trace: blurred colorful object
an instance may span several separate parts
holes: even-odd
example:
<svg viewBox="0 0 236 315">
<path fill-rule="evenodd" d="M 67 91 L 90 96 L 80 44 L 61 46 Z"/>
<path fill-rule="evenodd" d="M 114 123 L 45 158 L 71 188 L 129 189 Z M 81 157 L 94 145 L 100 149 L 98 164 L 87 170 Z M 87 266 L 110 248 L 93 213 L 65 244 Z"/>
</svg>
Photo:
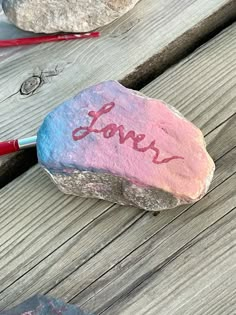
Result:
<svg viewBox="0 0 236 315">
<path fill-rule="evenodd" d="M 26 301 L 19 305 L 9 310 L 4 311 L 0 313 L 0 315 L 53 315 L 57 314 L 64 315 L 92 315 L 91 313 L 87 313 L 81 310 L 79 306 L 67 304 L 65 303 L 61 300 L 45 296 L 39 295 L 35 295 L 37 296 L 32 297 Z"/>
</svg>

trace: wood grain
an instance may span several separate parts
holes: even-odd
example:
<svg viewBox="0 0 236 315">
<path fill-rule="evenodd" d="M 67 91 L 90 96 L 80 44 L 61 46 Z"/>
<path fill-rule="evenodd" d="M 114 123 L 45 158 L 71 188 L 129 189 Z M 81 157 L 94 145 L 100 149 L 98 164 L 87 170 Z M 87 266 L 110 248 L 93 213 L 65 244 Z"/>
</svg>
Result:
<svg viewBox="0 0 236 315">
<path fill-rule="evenodd" d="M 186 215 L 185 212 L 192 215 L 194 218 L 195 214 L 193 208 L 186 212 L 189 207 L 184 206 L 168 213 L 160 213 L 156 219 L 151 217 L 147 214 L 143 217 L 133 226 L 110 244 L 102 251 L 84 265 L 77 269 L 72 274 L 59 284 L 49 291 L 50 294 L 62 297 L 77 303 L 84 303 L 90 307 L 99 307 L 103 302 L 108 301 L 109 293 L 108 295 L 109 287 L 114 285 L 115 290 L 121 289 L 125 286 L 129 287 L 132 284 L 127 280 L 125 284 L 116 283 L 116 278 L 119 278 L 124 270 L 123 267 L 129 269 L 133 264 L 138 263 L 140 258 L 145 256 L 151 249 L 151 244 L 157 244 L 164 228 L 181 214 L 181 222 Z M 236 149 L 234 149 L 216 162 L 217 168 L 215 179 L 211 188 L 211 194 L 214 195 L 214 189 L 223 181 L 232 176 L 236 171 L 236 165 L 235 161 L 236 153 Z M 86 283 L 86 278 L 88 275 L 93 280 L 90 286 Z M 174 232 L 174 227 L 179 229 L 179 220 L 176 224 L 172 224 L 171 228 Z M 134 273 L 129 279 L 136 279 Z M 144 267 L 148 274 L 149 267 Z M 225 171 L 226 162 L 229 168 Z M 109 262 L 109 264 L 104 264 L 104 261 Z M 206 198 L 205 200 L 209 198 L 210 193 Z M 200 208 L 196 208 L 196 212 Z M 134 249 L 137 251 L 133 253 Z"/>
<path fill-rule="evenodd" d="M 193 121 L 203 128 L 210 153 L 216 162 L 217 168 L 211 191 L 198 203 L 190 207 L 183 207 L 162 213 L 156 217 L 131 207 L 119 207 L 104 201 L 87 200 L 63 195 L 53 185 L 37 166 L 0 191 L 1 202 L 0 215 L 0 310 L 17 303 L 35 293 L 46 293 L 82 304 L 92 311 L 105 311 L 110 314 L 110 306 L 117 313 L 121 307 L 125 312 L 125 305 L 129 306 L 128 300 L 122 305 L 122 300 L 132 291 L 130 302 L 137 294 L 135 290 L 137 283 L 141 286 L 152 272 L 159 269 L 180 254 L 188 243 L 231 211 L 235 205 L 235 178 L 236 158 L 235 116 L 233 113 L 232 100 L 236 92 L 236 84 L 222 85 L 224 92 L 220 98 L 214 98 L 214 85 L 210 83 L 218 78 L 229 60 L 232 47 L 228 42 L 232 43 L 235 39 L 234 35 L 234 25 L 196 52 L 171 69 L 145 88 L 143 92 L 154 97 L 161 95 L 165 100 L 176 95 L 172 103 L 180 99 L 174 104 L 189 119 L 194 112 Z M 204 62 L 206 55 L 210 55 L 210 60 L 219 53 L 222 44 L 225 50 L 224 54 L 229 58 L 216 58 L 213 67 L 209 69 Z M 207 90 L 200 83 L 207 75 L 209 79 Z M 213 101 L 214 106 L 208 116 L 206 109 L 210 106 Z M 232 71 L 226 70 L 230 79 L 224 82 L 231 82 Z M 202 95 L 200 104 L 197 94 Z M 202 71 L 197 72 L 199 65 Z M 199 83 L 194 85 L 196 79 Z M 182 99 L 184 93 L 186 100 Z M 213 89 L 211 94 L 208 89 Z"/>
<path fill-rule="evenodd" d="M 161 213 L 156 220 L 151 213 L 144 213 L 134 208 L 114 206 L 111 208 L 102 201 L 87 200 L 86 205 L 79 199 L 58 194 L 52 184 L 37 170 L 36 174 L 28 174 L 21 183 L 15 180 L 12 192 L 18 201 L 18 196 L 15 192 L 19 186 L 24 187 L 29 198 L 23 197 L 17 204 L 13 204 L 14 214 L 9 213 L 10 207 L 6 208 L 5 218 L 6 228 L 1 237 L 8 240 L 3 245 L 0 258 L 1 262 L 1 285 L 9 285 L 17 279 L 19 280 L 3 292 L 0 296 L 3 300 L 0 303 L 11 303 L 25 298 L 35 292 L 45 293 L 48 289 L 53 296 L 59 296 L 65 299 L 70 299 L 88 286 L 92 282 L 118 263 L 131 252 L 140 246 L 190 207 L 184 206 L 172 211 Z M 212 186 L 212 190 L 236 171 L 236 150 L 232 150 L 217 161 L 217 169 Z M 94 291 L 89 288 L 85 292 L 86 298 Z M 79 302 L 84 301 L 80 295 Z M 66 280 L 58 284 L 64 277 Z M 35 186 L 34 179 L 38 183 Z M 108 263 L 104 265 L 104 259 Z M 50 291 L 50 287 L 56 287 Z M 20 211 L 15 211 L 19 207 Z M 122 232 L 128 230 L 123 235 Z M 41 181 L 44 178 L 46 182 Z"/>
<path fill-rule="evenodd" d="M 0 82 L 1 86 L 0 97 L 0 140 L 18 138 L 35 134 L 47 113 L 62 102 L 71 97 L 87 86 L 108 79 L 120 80 L 127 86 L 134 88 L 140 87 L 146 82 L 155 77 L 161 72 L 193 49 L 210 34 L 229 22 L 236 14 L 236 4 L 234 0 L 216 0 L 212 1 L 198 0 L 154 0 L 141 0 L 131 12 L 102 30 L 102 38 L 95 40 L 91 40 L 56 43 L 17 49 L 0 49 Z M 18 176 L 22 160 L 12 154 L 9 158 L 17 160 L 12 163 L 0 162 L 0 169 L 2 168 L 2 186 L 12 179 L 7 172 L 9 165 L 14 167 L 11 171 L 14 178 L 14 170 Z M 22 84 L 33 76 L 39 77 L 42 84 L 33 94 L 23 96 L 20 92 Z M 0 26 L 5 25 L 4 34 L 9 30 L 9 36 L 13 37 L 17 36 L 16 29 L 9 25 L 1 14 Z M 22 172 L 36 160 L 28 158 L 27 162 L 22 164 Z M 30 154 L 26 150 L 23 154 Z M 28 164 L 29 159 L 32 163 Z"/>
<path fill-rule="evenodd" d="M 128 273 L 125 269 L 125 261 L 120 269 L 119 273 L 112 283 L 105 288 L 102 299 L 94 295 L 90 303 L 97 314 L 122 314 L 127 315 L 132 314 L 159 315 L 172 314 L 179 315 L 183 314 L 210 315 L 235 314 L 236 290 L 236 279 L 234 275 L 236 271 L 236 266 L 234 262 L 236 258 L 236 220 L 236 200 L 234 196 L 234 209 L 228 208 L 229 212 L 213 224 L 208 218 L 205 226 L 199 226 L 200 219 L 193 227 L 189 222 L 175 234 L 169 238 L 150 252 L 150 247 L 146 254 L 144 250 L 139 256 L 140 261 L 131 265 Z M 224 199 L 231 194 L 232 198 L 233 191 L 229 188 L 236 184 L 236 176 L 219 186 L 218 191 L 215 191 L 215 201 L 211 200 L 214 205 L 208 212 L 217 211 L 219 207 L 224 208 L 222 201 L 218 203 L 220 198 L 219 191 L 223 188 Z M 180 234 L 184 239 L 183 246 L 172 256 L 169 247 L 176 246 L 180 239 Z M 198 234 L 191 233 L 192 240 L 187 239 L 191 228 L 199 229 Z M 103 305 L 109 305 L 109 300 L 112 295 L 114 304 L 103 311 Z M 126 286 L 125 277 L 130 279 L 129 287 Z M 163 258 L 163 253 L 170 251 L 165 260 Z M 202 210 L 200 202 L 198 212 Z M 209 223 L 210 227 L 204 229 Z M 198 217 L 206 214 L 201 213 Z M 99 292 L 98 296 L 103 294 Z M 162 263 L 158 264 L 161 259 Z M 132 291 L 132 283 L 134 286 Z"/>
</svg>

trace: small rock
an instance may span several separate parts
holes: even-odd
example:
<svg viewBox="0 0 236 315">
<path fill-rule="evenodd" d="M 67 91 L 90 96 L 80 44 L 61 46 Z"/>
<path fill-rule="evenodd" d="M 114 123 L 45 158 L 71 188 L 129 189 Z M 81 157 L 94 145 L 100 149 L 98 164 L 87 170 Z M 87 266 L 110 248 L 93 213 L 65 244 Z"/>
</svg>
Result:
<svg viewBox="0 0 236 315">
<path fill-rule="evenodd" d="M 47 116 L 38 133 L 37 147 L 39 162 L 45 169 L 62 192 L 87 197 L 99 198 L 125 205 L 133 205 L 146 210 L 155 211 L 176 207 L 181 204 L 196 202 L 206 193 L 212 179 L 215 167 L 213 161 L 206 150 L 203 136 L 200 130 L 182 116 L 177 110 L 161 101 L 149 98 L 138 92 L 126 88 L 115 81 L 107 81 L 88 88 L 72 99 L 65 102 Z"/>
<path fill-rule="evenodd" d="M 3 0 L 2 6 L 5 13 L 11 22 L 18 26 L 21 29 L 38 33 L 51 33 L 63 31 L 64 32 L 87 32 L 110 23 L 132 9 L 139 0 L 58 0 Z"/>
</svg>

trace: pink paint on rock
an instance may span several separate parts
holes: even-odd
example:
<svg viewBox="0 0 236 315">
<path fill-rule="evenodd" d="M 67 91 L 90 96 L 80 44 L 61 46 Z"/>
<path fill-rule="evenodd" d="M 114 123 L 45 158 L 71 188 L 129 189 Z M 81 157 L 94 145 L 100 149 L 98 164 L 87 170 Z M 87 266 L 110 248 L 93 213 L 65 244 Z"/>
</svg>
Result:
<svg viewBox="0 0 236 315">
<path fill-rule="evenodd" d="M 196 200 L 202 196 L 207 189 L 206 178 L 210 182 L 214 169 L 214 163 L 206 151 L 203 137 L 201 131 L 192 124 L 178 114 L 176 114 L 162 101 L 147 98 L 135 93 L 127 95 L 123 93 L 117 93 L 114 101 L 112 95 L 106 97 L 106 103 L 101 104 L 99 110 L 88 101 L 87 115 L 90 119 L 88 124 L 83 126 L 77 125 L 72 131 L 72 136 L 75 142 L 80 142 L 84 149 L 83 154 L 83 165 L 88 168 L 100 169 L 118 176 L 126 177 L 140 186 L 150 186 L 165 190 L 186 201 Z M 92 124 L 94 118 L 103 107 L 104 111 Z M 127 106 L 127 102 L 133 105 L 133 112 Z M 89 138 L 92 149 L 87 145 Z M 102 93 L 98 84 L 97 92 Z M 105 108 L 105 104 L 113 105 Z M 137 150 L 144 147 L 146 150 Z M 121 90 L 127 90 L 121 86 Z M 135 141 L 139 135 L 139 141 Z M 154 157 L 157 163 L 153 162 Z"/>
<path fill-rule="evenodd" d="M 102 106 L 101 110 L 95 111 L 90 111 L 88 114 L 92 119 L 89 126 L 82 126 L 76 129 L 72 132 L 72 136 L 75 141 L 81 140 L 92 133 L 98 134 L 102 134 L 105 139 L 108 139 L 118 135 L 120 144 L 125 144 L 128 140 L 132 140 L 132 146 L 133 150 L 138 151 L 136 152 L 144 153 L 148 151 L 152 151 L 153 155 L 152 162 L 157 165 L 162 164 L 168 163 L 171 161 L 178 159 L 185 159 L 181 156 L 170 156 L 159 160 L 160 150 L 156 145 L 156 140 L 152 140 L 150 144 L 146 146 L 142 147 L 142 142 L 146 139 L 146 134 L 138 134 L 133 130 L 126 132 L 123 125 L 118 125 L 114 123 L 111 123 L 100 129 L 97 129 L 95 126 L 96 123 L 101 116 L 110 112 L 115 106 L 115 102 L 111 102 Z M 81 133 L 78 136 L 77 133 Z"/>
</svg>

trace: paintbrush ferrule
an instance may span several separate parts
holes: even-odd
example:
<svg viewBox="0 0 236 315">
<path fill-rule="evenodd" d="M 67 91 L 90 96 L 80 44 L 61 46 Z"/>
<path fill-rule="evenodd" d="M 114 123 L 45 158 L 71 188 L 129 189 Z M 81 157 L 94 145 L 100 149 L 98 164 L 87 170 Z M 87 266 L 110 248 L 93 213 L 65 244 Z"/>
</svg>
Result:
<svg viewBox="0 0 236 315">
<path fill-rule="evenodd" d="M 19 149 L 24 149 L 32 147 L 34 147 L 36 144 L 37 137 L 36 136 L 32 137 L 23 139 L 19 139 L 18 141 Z"/>
</svg>

